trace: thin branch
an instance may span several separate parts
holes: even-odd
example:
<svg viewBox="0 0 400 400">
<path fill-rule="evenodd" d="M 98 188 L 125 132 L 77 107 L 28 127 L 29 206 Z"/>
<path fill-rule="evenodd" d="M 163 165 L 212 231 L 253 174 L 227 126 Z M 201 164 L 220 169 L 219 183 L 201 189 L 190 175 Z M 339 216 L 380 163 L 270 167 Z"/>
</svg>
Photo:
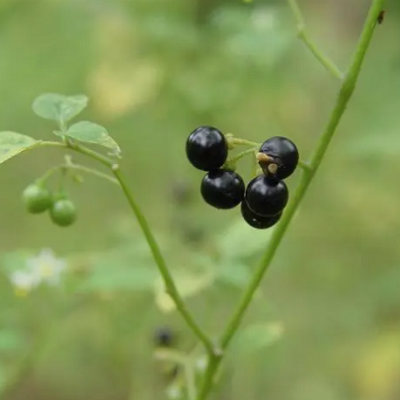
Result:
<svg viewBox="0 0 400 400">
<path fill-rule="evenodd" d="M 107 166 L 112 172 L 119 183 L 138 222 L 141 228 L 164 282 L 166 290 L 174 302 L 178 311 L 189 327 L 192 331 L 203 344 L 208 354 L 212 356 L 218 353 L 211 340 L 198 324 L 187 308 L 183 298 L 181 297 L 166 263 L 160 248 L 155 239 L 149 225 L 126 182 L 124 177 L 120 170 L 119 165 L 112 160 L 88 148 L 76 143 L 45 142 L 41 142 L 39 146 L 50 146 L 67 148 L 92 158 Z"/>
<path fill-rule="evenodd" d="M 332 60 L 329 59 L 318 47 L 308 34 L 306 28 L 304 19 L 302 13 L 298 4 L 296 0 L 288 0 L 290 6 L 297 21 L 298 33 L 298 37 L 303 41 L 305 45 L 311 52 L 315 57 L 334 77 L 343 80 L 343 75 L 342 73 Z"/>
<path fill-rule="evenodd" d="M 161 251 L 151 231 L 146 219 L 141 211 L 118 166 L 111 168 L 114 175 L 120 184 L 123 191 L 133 211 L 145 237 L 161 274 L 165 285 L 166 291 L 175 303 L 177 309 L 188 325 L 205 347 L 209 355 L 215 354 L 214 345 L 202 329 L 197 323 L 187 308 L 183 299 L 180 295 L 170 272 L 167 266 Z"/>
<path fill-rule="evenodd" d="M 297 189 L 279 224 L 276 226 L 263 257 L 238 306 L 228 324 L 221 338 L 221 346 L 224 351 L 228 347 L 240 324 L 252 300 L 254 295 L 270 265 L 279 246 L 314 176 L 320 165 L 345 111 L 347 105 L 353 94 L 367 50 L 369 46 L 377 23 L 377 19 L 386 0 L 373 0 L 361 35 L 347 74 L 343 82 L 337 99 L 325 129 L 318 142 L 310 163 L 312 173 L 303 173 Z M 205 400 L 212 389 L 214 382 L 214 378 L 218 369 L 221 359 L 214 356 L 210 356 L 202 387 L 197 400 Z"/>
</svg>

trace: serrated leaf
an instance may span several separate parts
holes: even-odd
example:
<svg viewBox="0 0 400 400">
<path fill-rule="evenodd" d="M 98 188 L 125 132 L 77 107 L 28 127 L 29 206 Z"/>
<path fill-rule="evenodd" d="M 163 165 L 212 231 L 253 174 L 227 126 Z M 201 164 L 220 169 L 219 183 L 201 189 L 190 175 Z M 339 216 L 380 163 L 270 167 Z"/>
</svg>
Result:
<svg viewBox="0 0 400 400">
<path fill-rule="evenodd" d="M 235 348 L 235 355 L 241 356 L 248 355 L 258 352 L 276 342 L 282 335 L 284 331 L 283 326 L 280 322 L 270 322 L 268 323 L 263 323 L 253 324 L 248 326 L 242 330 L 239 331 L 233 340 L 233 344 L 232 347 Z"/>
<path fill-rule="evenodd" d="M 0 133 L 0 163 L 2 163 L 18 154 L 31 148 L 38 144 L 40 142 L 28 136 L 14 132 L 10 131 L 4 131 Z"/>
<path fill-rule="evenodd" d="M 49 93 L 38 96 L 34 101 L 32 107 L 34 112 L 39 116 L 43 118 L 56 121 L 62 125 L 81 113 L 88 103 L 88 98 L 83 95 L 68 96 L 52 93 Z"/>
<path fill-rule="evenodd" d="M 109 135 L 107 131 L 103 126 L 87 121 L 82 121 L 77 123 L 70 126 L 65 134 L 65 135 L 74 139 L 82 142 L 96 144 L 112 149 L 116 154 L 120 154 L 120 149 L 118 145 Z"/>
</svg>

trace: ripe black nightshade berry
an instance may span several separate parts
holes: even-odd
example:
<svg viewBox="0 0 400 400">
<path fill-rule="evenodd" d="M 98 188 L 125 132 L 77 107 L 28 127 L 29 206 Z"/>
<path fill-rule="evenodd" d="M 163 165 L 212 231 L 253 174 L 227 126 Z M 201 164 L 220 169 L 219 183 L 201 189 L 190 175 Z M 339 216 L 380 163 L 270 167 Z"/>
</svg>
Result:
<svg viewBox="0 0 400 400">
<path fill-rule="evenodd" d="M 208 126 L 200 126 L 189 135 L 186 144 L 186 153 L 189 160 L 193 166 L 200 170 L 209 171 L 220 168 L 226 161 L 228 153 L 228 147 L 224 136 L 218 129 Z"/>
<path fill-rule="evenodd" d="M 154 334 L 154 343 L 156 347 L 170 347 L 174 344 L 175 340 L 175 336 L 173 331 L 168 327 L 164 326 L 162 326 L 157 329 Z"/>
<path fill-rule="evenodd" d="M 273 216 L 282 212 L 288 201 L 289 193 L 286 184 L 282 181 L 274 181 L 264 176 L 258 176 L 251 181 L 247 186 L 245 198 L 250 209 L 255 213 L 262 216 Z"/>
<path fill-rule="evenodd" d="M 222 170 L 215 170 L 206 174 L 201 183 L 201 193 L 207 204 L 219 209 L 230 209 L 235 207 L 244 199 L 245 185 L 240 175 L 232 171 Z"/>
<path fill-rule="evenodd" d="M 282 213 L 280 213 L 274 216 L 270 216 L 266 217 L 255 214 L 248 206 L 246 201 L 243 201 L 241 205 L 241 212 L 244 219 L 251 227 L 258 229 L 266 229 L 271 227 L 277 223 L 280 220 Z"/>
<path fill-rule="evenodd" d="M 264 161 L 262 157 L 258 157 L 260 164 L 266 175 L 276 178 L 278 180 L 282 180 L 290 176 L 296 169 L 299 159 L 299 154 L 296 145 L 290 140 L 284 137 L 276 136 L 265 141 L 260 147 L 259 152 L 268 156 Z"/>
</svg>

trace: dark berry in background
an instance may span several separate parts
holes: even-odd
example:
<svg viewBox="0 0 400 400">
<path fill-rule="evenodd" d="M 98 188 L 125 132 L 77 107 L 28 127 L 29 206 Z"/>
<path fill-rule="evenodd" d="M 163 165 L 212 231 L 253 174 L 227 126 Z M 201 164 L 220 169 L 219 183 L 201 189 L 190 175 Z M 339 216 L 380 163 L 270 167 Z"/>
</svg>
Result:
<svg viewBox="0 0 400 400">
<path fill-rule="evenodd" d="M 193 166 L 200 170 L 209 171 L 220 168 L 226 161 L 228 153 L 228 147 L 224 136 L 218 129 L 208 126 L 201 126 L 192 132 L 189 136 L 186 143 L 186 153 L 189 160 Z"/>
<path fill-rule="evenodd" d="M 212 171 L 205 175 L 201 184 L 201 193 L 207 204 L 219 209 L 230 209 L 235 207 L 244 199 L 245 185 L 240 175 L 232 171 L 220 170 Z"/>
<path fill-rule="evenodd" d="M 160 347 L 171 347 L 175 342 L 175 335 L 173 331 L 168 327 L 164 326 L 156 329 L 154 333 L 154 342 L 155 346 Z"/>
<path fill-rule="evenodd" d="M 289 195 L 286 184 L 282 181 L 274 181 L 264 176 L 258 176 L 251 181 L 247 186 L 245 198 L 250 209 L 255 213 L 262 216 L 272 216 L 282 212 L 288 201 Z"/>
<path fill-rule="evenodd" d="M 290 140 L 284 137 L 279 136 L 275 136 L 265 141 L 261 146 L 259 152 L 265 154 L 270 157 L 274 159 L 274 163 L 277 165 L 277 169 L 275 173 L 272 173 L 267 171 L 267 175 L 271 175 L 278 180 L 282 180 L 290 176 L 295 170 L 298 164 L 299 159 L 299 155 L 298 150 L 295 144 Z M 265 168 L 262 169 L 266 170 Z"/>
<path fill-rule="evenodd" d="M 252 227 L 258 229 L 266 229 L 271 227 L 277 223 L 280 220 L 282 213 L 278 214 L 274 216 L 270 216 L 266 217 L 255 214 L 248 206 L 246 201 L 243 201 L 241 205 L 241 213 L 245 221 Z"/>
</svg>

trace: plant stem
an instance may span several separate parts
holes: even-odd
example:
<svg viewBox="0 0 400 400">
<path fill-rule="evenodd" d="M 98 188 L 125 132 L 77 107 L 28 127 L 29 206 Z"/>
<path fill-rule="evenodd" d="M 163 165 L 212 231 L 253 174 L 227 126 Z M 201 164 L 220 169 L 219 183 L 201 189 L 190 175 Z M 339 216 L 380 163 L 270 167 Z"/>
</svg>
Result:
<svg viewBox="0 0 400 400">
<path fill-rule="evenodd" d="M 233 138 L 232 143 L 235 145 L 239 145 L 254 146 L 259 147 L 260 145 L 260 143 L 255 143 L 257 142 L 250 141 L 243 139 L 237 138 Z"/>
<path fill-rule="evenodd" d="M 209 356 L 212 356 L 218 353 L 209 337 L 204 333 L 202 329 L 197 323 L 187 308 L 185 303 L 180 295 L 170 272 L 167 266 L 161 251 L 139 206 L 133 196 L 118 165 L 110 159 L 92 150 L 77 144 L 54 142 L 41 142 L 38 146 L 50 146 L 67 148 L 92 158 L 105 165 L 111 170 L 121 187 L 136 218 L 141 228 L 164 282 L 166 290 L 174 302 L 178 311 L 189 327 L 196 336 L 203 344 Z"/>
<path fill-rule="evenodd" d="M 298 165 L 303 171 L 304 172 L 312 172 L 312 168 L 310 164 L 310 163 L 302 161 L 303 160 L 299 160 Z"/>
<path fill-rule="evenodd" d="M 120 184 L 123 191 L 136 217 L 153 255 L 153 257 L 158 266 L 166 287 L 166 292 L 170 295 L 182 317 L 183 317 L 187 324 L 203 344 L 205 347 L 209 355 L 213 355 L 215 353 L 213 344 L 211 341 L 194 319 L 188 310 L 185 303 L 181 297 L 178 291 L 174 281 L 167 266 L 161 251 L 155 239 L 145 218 L 126 183 L 125 179 L 119 168 L 112 168 L 112 172 Z"/>
<path fill-rule="evenodd" d="M 229 169 L 235 170 L 237 161 L 238 161 L 244 157 L 249 154 L 255 154 L 256 150 L 255 148 L 249 148 L 251 149 L 247 149 L 228 159 L 222 167 L 222 169 L 226 169 L 231 170 Z"/>
<path fill-rule="evenodd" d="M 119 185 L 118 181 L 114 178 L 108 175 L 94 169 L 89 168 L 78 164 L 71 163 L 61 164 L 53 167 L 46 172 L 42 177 L 37 180 L 43 183 L 56 173 L 61 170 L 74 170 L 87 173 L 98 177 L 106 180 L 114 184 Z"/>
<path fill-rule="evenodd" d="M 298 33 L 298 37 L 303 41 L 305 45 L 311 52 L 315 57 L 333 76 L 341 80 L 343 77 L 343 75 L 339 69 L 318 47 L 310 37 L 307 32 L 303 16 L 299 6 L 298 5 L 297 0 L 288 0 L 290 6 L 297 21 Z"/>
<path fill-rule="evenodd" d="M 286 232 L 288 227 L 302 200 L 314 176 L 320 165 L 343 114 L 356 86 L 363 62 L 375 28 L 379 14 L 383 7 L 385 0 L 372 0 L 371 7 L 349 69 L 341 86 L 338 97 L 327 124 L 312 156 L 310 164 L 311 169 L 307 173 L 303 172 L 297 189 L 279 224 L 276 227 L 258 268 L 255 274 L 249 284 L 237 308 L 229 322 L 221 338 L 221 347 L 225 351 L 238 328 L 250 303 L 266 272 Z M 210 357 L 204 380 L 203 385 L 197 400 L 204 400 L 212 389 L 215 374 L 222 358 Z"/>
</svg>

